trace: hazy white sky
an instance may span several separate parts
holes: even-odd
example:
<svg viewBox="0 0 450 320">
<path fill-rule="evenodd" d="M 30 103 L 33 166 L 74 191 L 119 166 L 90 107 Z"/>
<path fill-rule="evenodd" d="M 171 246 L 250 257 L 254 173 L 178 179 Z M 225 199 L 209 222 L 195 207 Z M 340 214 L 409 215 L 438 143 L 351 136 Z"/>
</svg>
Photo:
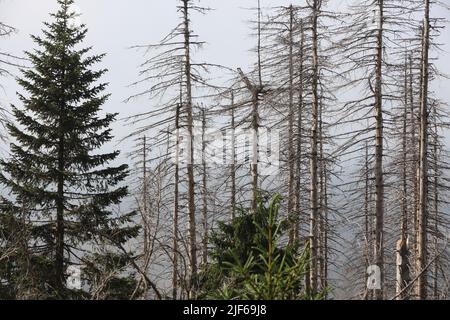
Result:
<svg viewBox="0 0 450 320">
<path fill-rule="evenodd" d="M 108 53 L 102 65 L 110 70 L 103 80 L 110 83 L 108 90 L 113 96 L 103 108 L 108 112 L 120 112 L 121 118 L 151 107 L 144 98 L 127 104 L 121 102 L 136 91 L 126 86 L 137 79 L 138 65 L 143 61 L 142 52 L 127 49 L 133 45 L 140 44 L 155 43 L 177 24 L 176 0 L 76 0 L 76 4 L 82 13 L 81 19 L 89 28 L 86 45 L 93 45 L 95 53 Z M 201 39 L 208 43 L 201 54 L 202 58 L 212 63 L 218 63 L 232 68 L 241 67 L 245 69 L 254 59 L 249 51 L 255 42 L 250 36 L 247 21 L 252 17 L 252 13 L 244 8 L 253 7 L 257 0 L 202 0 L 202 5 L 216 9 L 205 16 L 194 17 L 194 29 Z M 28 35 L 40 33 L 43 21 L 49 21 L 49 12 L 54 12 L 57 8 L 56 0 L 0 0 L 0 20 L 18 28 L 18 33 L 7 39 L 1 39 L 0 44 L 1 50 L 16 54 L 36 47 Z M 438 65 L 443 72 L 450 74 L 450 34 L 447 29 L 439 42 L 446 43 Z M 3 104 L 17 101 L 15 92 L 21 90 L 13 79 L 1 79 L 6 91 L 0 94 L 0 100 Z M 443 79 L 434 84 L 440 97 L 445 101 L 450 102 L 450 81 Z M 262 0 L 262 6 L 287 5 L 292 2 L 303 3 L 303 1 L 283 0 Z M 115 123 L 115 133 L 118 138 L 127 134 L 128 128 L 121 128 L 121 123 Z M 331 5 L 342 8 L 349 0 L 330 0 Z M 450 14 L 438 12 L 450 18 Z"/>
</svg>

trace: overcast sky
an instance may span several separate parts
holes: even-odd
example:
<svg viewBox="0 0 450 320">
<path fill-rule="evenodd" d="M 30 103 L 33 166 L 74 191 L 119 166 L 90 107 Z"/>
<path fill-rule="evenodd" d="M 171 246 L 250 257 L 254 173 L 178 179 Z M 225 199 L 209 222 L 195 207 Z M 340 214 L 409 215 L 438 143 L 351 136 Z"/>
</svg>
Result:
<svg viewBox="0 0 450 320">
<path fill-rule="evenodd" d="M 107 112 L 119 112 L 121 117 L 133 114 L 151 107 L 144 98 L 127 104 L 121 102 L 136 91 L 126 86 L 137 79 L 139 63 L 143 61 L 142 52 L 128 49 L 132 45 L 155 43 L 177 24 L 176 0 L 76 0 L 75 3 L 82 13 L 81 21 L 89 28 L 86 45 L 94 45 L 94 53 L 108 53 L 101 66 L 110 69 L 104 80 L 110 83 L 108 90 L 113 95 L 104 107 Z M 252 16 L 252 12 L 244 9 L 256 5 L 256 0 L 203 0 L 202 5 L 216 9 L 205 16 L 194 17 L 194 30 L 207 44 L 202 53 L 202 58 L 208 62 L 221 64 L 233 68 L 240 67 L 245 68 L 249 66 L 254 58 L 249 51 L 254 45 L 254 40 L 249 36 L 248 21 Z M 32 50 L 35 46 L 28 35 L 41 33 L 42 21 L 49 21 L 49 13 L 57 9 L 56 0 L 0 0 L 0 20 L 14 26 L 19 32 L 8 39 L 1 39 L 0 46 L 3 50 L 17 55 L 26 50 Z M 443 72 L 450 74 L 450 34 L 448 30 L 443 34 L 440 42 L 445 44 L 438 65 Z M 0 94 L 2 104 L 16 102 L 16 91 L 22 91 L 12 79 L 1 79 L 6 91 Z M 441 79 L 435 85 L 439 96 L 445 101 L 450 102 L 450 80 Z M 262 6 L 288 5 L 293 0 L 262 0 Z M 127 128 L 121 128 L 119 123 L 115 123 L 115 135 L 120 138 L 127 134 Z M 350 0 L 331 0 L 332 5 L 341 8 Z M 450 18 L 450 13 L 437 12 Z"/>
</svg>

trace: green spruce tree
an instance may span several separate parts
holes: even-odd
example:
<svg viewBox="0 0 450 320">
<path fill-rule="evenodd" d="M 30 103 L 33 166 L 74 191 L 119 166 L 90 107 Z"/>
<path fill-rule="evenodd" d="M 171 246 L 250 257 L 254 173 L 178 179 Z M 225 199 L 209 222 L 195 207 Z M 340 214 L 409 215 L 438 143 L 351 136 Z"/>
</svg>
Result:
<svg viewBox="0 0 450 320">
<path fill-rule="evenodd" d="M 85 25 L 74 25 L 75 14 L 70 8 L 74 0 L 58 0 L 61 9 L 53 15 L 53 23 L 45 23 L 42 37 L 32 36 L 39 49 L 26 53 L 34 68 L 23 70 L 23 78 L 18 81 L 28 94 L 19 96 L 24 108 L 12 107 L 17 124 L 8 124 L 8 129 L 15 142 L 11 144 L 11 158 L 1 162 L 0 181 L 10 189 L 17 208 L 15 217 L 8 221 L 26 221 L 29 232 L 26 252 L 31 263 L 21 267 L 34 276 L 28 285 L 39 298 L 64 298 L 73 297 L 74 292 L 66 288 L 66 270 L 69 265 L 84 265 L 87 281 L 85 290 L 78 293 L 95 292 L 96 297 L 109 298 L 108 294 L 99 294 L 104 289 L 111 290 L 110 282 L 118 283 L 117 279 L 126 272 L 127 260 L 131 259 L 123 249 L 123 244 L 137 235 L 139 229 L 131 224 L 134 213 L 120 214 L 113 210 L 127 194 L 127 187 L 122 184 L 128 173 L 128 165 L 114 166 L 110 165 L 118 156 L 120 152 L 102 153 L 100 148 L 112 139 L 110 124 L 115 120 L 116 114 L 100 115 L 100 109 L 110 96 L 104 93 L 107 84 L 98 82 L 106 70 L 95 70 L 94 65 L 100 62 L 105 55 L 89 55 L 90 48 L 79 48 L 87 33 Z M 109 276 L 98 275 L 103 270 L 108 270 Z M 3 215 L 10 214 L 11 210 L 3 211 Z M 110 271 L 113 264 L 118 269 Z M 20 264 L 22 257 L 14 265 Z M 102 268 L 101 263 L 108 264 Z"/>
<path fill-rule="evenodd" d="M 281 200 L 281 196 L 277 194 L 272 197 L 265 195 L 258 195 L 256 203 L 256 210 L 244 209 L 237 210 L 235 219 L 228 223 L 219 222 L 219 229 L 211 235 L 211 263 L 199 274 L 201 298 L 208 298 L 224 300 L 297 300 L 324 299 L 328 288 L 319 293 L 314 295 L 307 291 L 304 280 L 308 271 L 309 259 L 308 247 L 303 249 L 291 244 L 283 245 L 283 237 L 295 221 L 281 219 L 279 212 Z"/>
</svg>

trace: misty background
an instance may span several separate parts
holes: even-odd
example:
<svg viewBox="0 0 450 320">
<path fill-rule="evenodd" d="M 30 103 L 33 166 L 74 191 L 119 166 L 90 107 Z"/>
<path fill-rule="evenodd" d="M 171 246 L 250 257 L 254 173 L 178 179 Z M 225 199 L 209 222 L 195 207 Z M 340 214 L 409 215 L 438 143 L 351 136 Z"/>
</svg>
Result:
<svg viewBox="0 0 450 320">
<path fill-rule="evenodd" d="M 177 0 L 76 0 L 76 5 L 81 15 L 80 19 L 89 29 L 84 46 L 93 46 L 93 53 L 107 53 L 102 63 L 98 66 L 110 70 L 101 80 L 109 83 L 108 92 L 112 94 L 110 99 L 103 107 L 104 112 L 118 113 L 120 119 L 151 109 L 155 105 L 144 97 L 127 103 L 122 102 L 128 97 L 136 93 L 136 89 L 128 86 L 138 79 L 138 67 L 144 60 L 145 51 L 129 48 L 135 45 L 157 43 L 178 23 Z M 250 51 L 254 46 L 256 40 L 250 35 L 249 22 L 254 16 L 254 11 L 247 9 L 255 7 L 257 0 L 203 0 L 201 5 L 214 9 L 205 15 L 195 14 L 192 20 L 194 30 L 206 44 L 201 51 L 194 52 L 194 59 L 222 65 L 234 69 L 241 67 L 244 71 L 249 69 L 255 60 L 255 54 Z M 0 41 L 1 49 L 12 54 L 22 56 L 24 51 L 32 51 L 36 46 L 29 35 L 41 35 L 44 21 L 50 21 L 49 13 L 57 11 L 57 4 L 55 0 L 1 0 L 0 5 L 0 20 L 18 29 L 17 33 Z M 0 97 L 0 103 L 4 106 L 18 103 L 16 92 L 23 92 L 13 77 L 1 78 L 2 90 Z M 113 124 L 116 140 L 106 148 L 118 148 L 123 151 L 121 156 L 124 160 L 131 143 L 119 141 L 133 130 L 122 121 L 118 121 Z M 450 31 L 446 28 L 438 42 L 443 43 L 440 59 L 436 63 L 440 71 L 446 75 L 450 73 Z M 436 95 L 444 101 L 450 101 L 450 79 L 442 78 L 432 84 Z M 261 6 L 266 7 L 288 5 L 296 2 L 291 0 L 261 0 Z M 332 0 L 330 7 L 337 11 L 344 11 L 351 0 Z M 444 16 L 450 19 L 449 11 L 437 12 L 436 6 L 432 15 Z M 1 145 L 2 155 L 6 155 L 7 146 Z M 18 70 L 10 69 L 14 75 L 21 76 Z M 220 74 L 210 74 L 211 78 L 219 78 Z M 213 72 L 221 72 L 214 68 Z"/>
</svg>

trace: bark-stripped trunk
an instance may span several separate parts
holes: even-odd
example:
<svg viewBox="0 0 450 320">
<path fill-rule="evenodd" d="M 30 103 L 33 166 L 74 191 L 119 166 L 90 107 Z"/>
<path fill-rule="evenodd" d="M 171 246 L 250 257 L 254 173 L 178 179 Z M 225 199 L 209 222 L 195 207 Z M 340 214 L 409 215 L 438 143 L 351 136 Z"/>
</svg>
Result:
<svg viewBox="0 0 450 320">
<path fill-rule="evenodd" d="M 289 103 L 288 110 L 289 114 L 288 119 L 288 165 L 289 169 L 288 192 L 288 214 L 291 219 L 294 213 L 294 204 L 295 198 L 294 191 L 295 169 L 295 161 L 294 138 L 294 91 L 293 85 L 294 75 L 294 65 L 293 52 L 294 40 L 293 36 L 294 28 L 294 10 L 292 4 L 289 8 L 290 13 L 289 26 L 289 96 Z M 293 226 L 290 231 L 289 236 L 289 242 L 293 245 L 295 238 L 295 226 Z"/>
<path fill-rule="evenodd" d="M 408 245 L 408 241 L 403 239 L 397 240 L 396 249 L 396 292 L 397 300 L 403 300 L 407 298 L 406 292 L 403 292 L 405 288 L 408 284 L 410 280 L 409 274 L 408 255 L 409 250 Z"/>
<path fill-rule="evenodd" d="M 326 288 L 327 278 L 327 263 L 326 259 L 327 253 L 327 207 L 326 172 L 326 165 L 324 155 L 324 140 L 322 116 L 323 112 L 323 104 L 321 96 L 319 111 L 319 181 L 320 189 L 319 202 L 320 212 L 318 226 L 318 250 L 319 272 L 321 289 Z"/>
<path fill-rule="evenodd" d="M 370 265 L 372 257 L 371 258 L 370 250 L 372 243 L 372 229 L 370 205 L 370 192 L 371 194 L 370 185 L 370 178 L 369 155 L 369 147 L 366 141 L 365 150 L 364 178 L 365 183 L 364 194 L 364 214 L 365 222 L 364 220 L 365 232 L 365 248 L 364 253 L 365 269 L 365 284 L 367 284 L 369 275 L 366 271 Z M 364 295 L 364 299 L 367 300 L 372 299 L 372 291 L 366 290 Z"/>
<path fill-rule="evenodd" d="M 262 92 L 262 85 L 253 85 L 248 78 L 239 67 L 238 71 L 241 77 L 247 88 L 250 92 L 252 96 L 252 118 L 251 122 L 252 134 L 252 142 L 251 140 L 252 148 L 251 170 L 252 182 L 252 203 L 251 207 L 253 212 L 256 212 L 257 207 L 258 189 L 258 173 L 259 151 L 259 102 L 259 96 Z"/>
<path fill-rule="evenodd" d="M 374 255 L 376 265 L 380 268 L 380 281 L 381 289 L 375 292 L 375 299 L 383 299 L 384 293 L 384 207 L 384 195 L 383 150 L 383 104 L 382 81 L 383 46 L 384 0 L 378 0 L 379 24 L 377 36 L 377 48 L 375 78 L 375 116 L 376 120 L 375 163 L 375 232 Z"/>
<path fill-rule="evenodd" d="M 149 249 L 148 244 L 149 246 L 149 227 L 148 222 L 149 224 L 148 217 L 148 195 L 147 172 L 147 144 L 146 135 L 143 138 L 143 182 L 142 201 L 142 205 L 143 211 L 142 215 L 144 226 L 143 230 L 144 234 L 144 254 L 146 257 Z"/>
<path fill-rule="evenodd" d="M 206 116 L 205 111 L 206 110 L 202 109 L 202 168 L 203 172 L 202 179 L 202 220 L 203 228 L 202 251 L 202 261 L 203 265 L 207 265 L 208 247 L 208 200 L 207 177 L 206 152 L 206 143 L 205 139 L 206 129 Z"/>
<path fill-rule="evenodd" d="M 252 162 L 251 166 L 252 184 L 252 190 L 253 194 L 252 201 L 252 208 L 253 212 L 256 212 L 257 205 L 258 191 L 258 171 L 259 149 L 259 121 L 258 110 L 259 108 L 258 93 L 254 93 L 253 101 L 252 122 L 252 132 L 253 136 L 252 143 Z"/>
<path fill-rule="evenodd" d="M 259 152 L 259 96 L 261 92 L 262 88 L 262 72 L 261 49 L 261 7 L 260 0 L 258 0 L 258 36 L 257 50 L 258 62 L 258 86 L 253 86 L 252 93 L 252 102 L 253 106 L 252 113 L 252 125 L 251 123 L 253 133 L 252 146 L 252 163 L 251 168 L 253 196 L 252 199 L 252 209 L 255 213 L 257 208 L 258 188 L 258 174 Z"/>
<path fill-rule="evenodd" d="M 429 122 L 428 117 L 428 93 L 429 71 L 429 57 L 430 35 L 430 0 L 425 0 L 422 47 L 422 60 L 421 71 L 422 75 L 420 100 L 420 113 L 419 166 L 419 204 L 417 218 L 418 229 L 417 244 L 416 270 L 418 277 L 416 284 L 416 294 L 418 299 L 427 299 L 427 272 L 424 270 L 427 262 L 427 236 L 428 214 L 428 126 Z"/>
<path fill-rule="evenodd" d="M 417 145 L 418 147 L 416 132 L 417 116 L 415 108 L 414 91 L 414 82 L 413 63 L 413 59 L 410 54 L 409 61 L 409 92 L 410 114 L 411 132 L 410 134 L 411 144 L 410 148 L 412 153 L 412 163 L 411 168 L 412 172 L 413 194 L 413 226 L 414 230 L 411 232 L 413 236 L 412 238 L 413 246 L 412 250 L 414 255 L 414 261 L 416 260 L 417 252 L 417 238 L 418 230 L 417 226 L 418 200 L 419 200 L 418 193 L 418 181 L 417 177 L 418 173 L 418 166 Z"/>
<path fill-rule="evenodd" d="M 312 10 L 312 49 L 313 53 L 312 58 L 313 59 L 312 74 L 312 111 L 311 142 L 310 176 L 311 181 L 310 182 L 311 193 L 310 198 L 310 228 L 309 232 L 310 242 L 310 252 L 311 256 L 310 261 L 310 279 L 311 293 L 314 294 L 317 292 L 317 240 L 318 204 L 318 137 L 319 115 L 319 91 L 318 87 L 319 73 L 318 48 L 318 20 L 321 4 L 321 0 L 314 0 Z"/>
<path fill-rule="evenodd" d="M 187 129 L 189 138 L 187 173 L 188 177 L 188 204 L 189 226 L 189 260 L 190 258 L 189 298 L 194 298 L 194 283 L 197 273 L 197 249 L 196 230 L 195 197 L 194 164 L 194 156 L 193 147 L 194 143 L 193 130 L 193 114 L 192 91 L 191 59 L 190 52 L 191 43 L 190 34 L 189 5 L 190 0 L 182 0 L 183 4 L 184 28 L 184 48 L 185 52 L 184 61 L 185 80 L 186 88 L 186 99 L 185 104 L 187 112 Z"/>
<path fill-rule="evenodd" d="M 178 223 L 179 215 L 178 211 L 179 205 L 179 155 L 180 133 L 179 134 L 180 126 L 179 120 L 180 116 L 180 110 L 182 106 L 182 101 L 177 105 L 175 119 L 176 140 L 175 151 L 174 183 L 174 192 L 173 221 L 172 250 L 173 250 L 172 257 L 173 266 L 172 275 L 172 296 L 175 301 L 178 297 L 178 238 L 179 228 Z M 182 100 L 181 93 L 180 95 L 180 100 Z"/>
<path fill-rule="evenodd" d="M 322 264 L 323 262 L 322 269 L 322 289 L 328 289 L 328 230 L 328 180 L 327 165 L 325 162 L 323 165 L 323 178 L 324 182 L 323 189 L 323 210 L 322 212 L 323 216 L 322 245 Z M 325 294 L 325 299 L 327 296 Z"/>
<path fill-rule="evenodd" d="M 405 64 L 405 72 L 404 95 L 403 125 L 402 132 L 402 151 L 401 174 L 402 187 L 401 200 L 401 239 L 406 241 L 408 234 L 408 196 L 407 173 L 407 163 L 408 159 L 407 154 L 407 129 L 408 121 L 407 117 L 408 111 L 408 73 L 407 64 Z"/>
<path fill-rule="evenodd" d="M 439 299 L 438 286 L 438 275 L 439 257 L 438 259 L 439 251 L 438 245 L 439 221 L 439 168 L 439 149 L 438 145 L 439 141 L 438 133 L 437 118 L 437 108 L 435 105 L 434 110 L 434 140 L 433 144 L 434 152 L 434 183 L 433 187 L 434 191 L 433 194 L 434 220 L 433 249 L 434 253 L 433 272 L 433 299 Z"/>
<path fill-rule="evenodd" d="M 294 236 L 298 242 L 300 235 L 300 227 L 302 212 L 302 196 L 301 187 L 302 165 L 302 144 L 303 112 L 303 95 L 304 93 L 303 84 L 304 76 L 303 78 L 304 68 L 304 38 L 303 21 L 300 21 L 300 36 L 299 61 L 299 74 L 298 103 L 297 131 L 296 159 L 296 170 L 295 211 L 297 215 L 296 224 L 296 228 Z"/>
<path fill-rule="evenodd" d="M 408 238 L 408 222 L 409 218 L 408 199 L 407 170 L 408 162 L 407 151 L 407 124 L 408 120 L 407 116 L 409 99 L 408 94 L 408 65 L 406 59 L 405 66 L 404 89 L 404 104 L 403 117 L 402 140 L 402 150 L 401 173 L 402 188 L 401 197 L 401 218 L 400 239 L 397 243 L 396 249 L 397 261 L 396 265 L 397 269 L 396 274 L 396 294 L 398 300 L 402 300 L 407 297 L 405 293 L 400 294 L 408 284 L 410 280 L 409 267 L 409 263 L 408 259 L 409 255 Z"/>
<path fill-rule="evenodd" d="M 230 175 L 231 183 L 231 199 L 230 203 L 231 203 L 230 209 L 231 213 L 231 219 L 233 220 L 235 219 L 236 199 L 236 145 L 235 126 L 234 94 L 231 90 L 231 130 L 232 134 L 231 139 L 231 171 Z"/>
</svg>

